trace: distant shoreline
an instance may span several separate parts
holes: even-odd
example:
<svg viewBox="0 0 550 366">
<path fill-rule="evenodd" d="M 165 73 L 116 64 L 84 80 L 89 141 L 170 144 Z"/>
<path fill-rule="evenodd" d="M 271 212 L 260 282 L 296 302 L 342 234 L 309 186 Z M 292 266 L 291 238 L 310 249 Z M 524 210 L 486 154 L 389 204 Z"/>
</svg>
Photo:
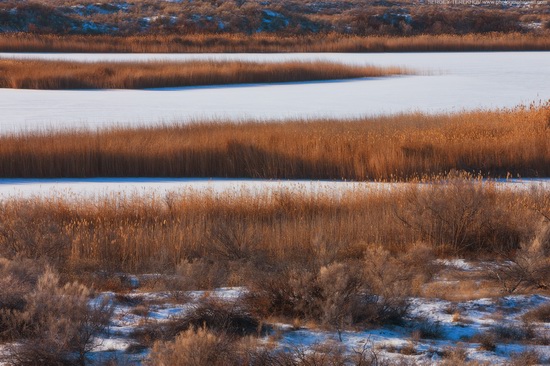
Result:
<svg viewBox="0 0 550 366">
<path fill-rule="evenodd" d="M 262 33 L 253 35 L 239 34 L 210 34 L 164 35 L 115 36 L 95 35 L 44 35 L 25 33 L 0 33 L 0 52 L 49 52 L 72 53 L 254 53 L 333 52 L 356 53 L 405 52 L 463 52 L 502 51 L 550 51 L 550 34 L 498 33 L 456 35 L 451 34 L 403 36 L 359 36 L 335 34 L 325 34 L 294 36 L 282 36 Z"/>
</svg>

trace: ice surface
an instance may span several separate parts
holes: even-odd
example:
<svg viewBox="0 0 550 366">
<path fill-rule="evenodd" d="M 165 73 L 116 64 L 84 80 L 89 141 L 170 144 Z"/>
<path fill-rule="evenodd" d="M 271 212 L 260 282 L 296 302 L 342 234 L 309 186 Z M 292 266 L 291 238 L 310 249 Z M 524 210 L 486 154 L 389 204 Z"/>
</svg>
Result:
<svg viewBox="0 0 550 366">
<path fill-rule="evenodd" d="M 417 75 L 321 82 L 235 85 L 144 90 L 101 90 L 53 91 L 0 89 L 0 133 L 49 128 L 78 127 L 98 128 L 120 124 L 144 125 L 157 123 L 184 122 L 217 118 L 239 120 L 254 118 L 266 120 L 292 118 L 335 117 L 340 118 L 414 111 L 437 112 L 457 112 L 465 109 L 507 107 L 550 100 L 550 52 L 507 52 L 481 53 L 453 53 L 313 54 L 16 54 L 0 53 L 0 58 L 19 58 L 23 57 L 85 61 L 114 60 L 119 61 L 229 59 L 258 61 L 321 60 L 355 64 L 368 64 L 382 66 L 402 66 L 420 71 Z"/>
<path fill-rule="evenodd" d="M 245 195 L 271 194 L 277 192 L 287 192 L 297 194 L 327 194 L 336 195 L 351 194 L 359 192 L 363 193 L 401 189 L 408 187 L 411 183 L 388 183 L 366 182 L 288 180 L 234 179 L 173 178 L 172 178 L 92 178 L 88 179 L 0 179 L 0 199 L 41 197 L 71 199 L 96 199 L 105 197 L 119 199 L 138 197 L 163 199 L 170 193 L 223 195 L 225 197 L 241 197 Z M 498 181 L 494 185 L 501 189 L 523 190 L 532 189 L 550 189 L 550 179 L 527 179 L 523 180 Z M 460 262 L 451 263 L 460 268 Z"/>
</svg>

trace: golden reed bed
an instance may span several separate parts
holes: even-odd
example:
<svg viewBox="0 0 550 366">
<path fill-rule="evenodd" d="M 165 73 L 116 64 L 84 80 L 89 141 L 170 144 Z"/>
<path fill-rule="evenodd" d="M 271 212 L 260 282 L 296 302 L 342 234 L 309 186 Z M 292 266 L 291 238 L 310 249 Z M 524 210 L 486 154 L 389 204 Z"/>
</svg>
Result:
<svg viewBox="0 0 550 366">
<path fill-rule="evenodd" d="M 266 63 L 235 61 L 199 61 L 177 62 L 97 62 L 90 63 L 80 62 L 26 60 L 0 60 L 0 88 L 41 89 L 135 89 L 250 83 L 266 83 L 312 81 L 386 76 L 407 73 L 407 70 L 395 67 L 354 66 L 328 62 L 304 62 L 296 61 L 277 63 Z"/>
<path fill-rule="evenodd" d="M 550 112 L 547 105 L 535 107 L 490 111 L 484 110 L 451 114 L 429 115 L 418 113 L 350 120 L 298 120 L 282 122 L 202 123 L 182 125 L 162 125 L 140 128 L 117 128 L 95 131 L 69 131 L 34 133 L 21 133 L 0 136 L 0 176 L 30 178 L 76 177 L 203 177 L 315 179 L 378 180 L 388 181 L 407 180 L 419 177 L 441 175 L 453 170 L 464 171 L 490 177 L 550 177 Z"/>
</svg>

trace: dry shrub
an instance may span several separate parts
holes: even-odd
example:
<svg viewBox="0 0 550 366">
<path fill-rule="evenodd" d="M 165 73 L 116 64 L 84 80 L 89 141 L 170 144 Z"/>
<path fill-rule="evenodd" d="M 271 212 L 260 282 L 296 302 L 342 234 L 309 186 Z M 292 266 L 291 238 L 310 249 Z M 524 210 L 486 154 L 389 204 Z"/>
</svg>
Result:
<svg viewBox="0 0 550 366">
<path fill-rule="evenodd" d="M 393 256 L 386 250 L 381 247 L 375 247 L 365 251 L 365 266 L 364 271 L 366 284 L 369 288 L 371 293 L 375 295 L 377 311 L 375 313 L 375 317 L 369 320 L 369 323 L 400 323 L 408 311 L 409 305 L 407 299 L 411 294 L 413 289 L 412 285 L 417 273 L 414 272 L 415 267 L 410 267 L 397 256 Z"/>
<path fill-rule="evenodd" d="M 503 260 L 493 263 L 489 263 L 485 266 L 488 276 L 498 282 L 505 293 L 512 293 L 520 290 L 535 289 L 548 289 L 550 285 L 550 257 L 544 252 L 547 250 L 536 241 L 529 245 L 523 245 L 513 256 L 505 255 Z"/>
<path fill-rule="evenodd" d="M 428 319 L 416 319 L 412 324 L 412 339 L 416 340 L 421 339 L 442 339 L 445 334 L 443 329 L 440 323 L 436 321 L 432 321 Z"/>
<path fill-rule="evenodd" d="M 205 259 L 197 259 L 193 261 L 182 261 L 176 268 L 176 273 L 178 277 L 174 285 L 180 290 L 209 290 L 221 287 L 228 283 L 229 271 L 227 264 L 222 261 L 213 261 Z"/>
<path fill-rule="evenodd" d="M 360 294 L 364 289 L 364 282 L 359 274 L 351 272 L 357 269 L 357 265 L 351 265 L 348 263 L 335 263 L 326 267 L 322 267 L 319 272 L 316 280 L 318 286 L 321 291 L 320 295 L 321 299 L 320 309 L 322 322 L 340 331 L 346 327 L 354 324 L 361 323 L 366 314 L 367 309 Z"/>
<path fill-rule="evenodd" d="M 516 325 L 512 325 L 500 324 L 493 327 L 488 331 L 495 335 L 496 342 L 519 342 L 530 339 L 534 338 L 533 330 L 528 324 Z"/>
<path fill-rule="evenodd" d="M 525 313 L 522 317 L 523 320 L 529 322 L 537 322 L 550 323 L 550 304 L 544 304 L 540 306 Z"/>
<path fill-rule="evenodd" d="M 522 352 L 512 353 L 510 362 L 507 363 L 507 366 L 528 366 L 537 365 L 541 364 L 541 355 L 537 351 L 533 350 L 526 350 Z"/>
<path fill-rule="evenodd" d="M 201 302 L 190 311 L 180 318 L 175 325 L 175 329 L 183 329 L 203 327 L 210 330 L 230 334 L 243 336 L 245 335 L 256 334 L 261 330 L 259 321 L 252 317 L 246 307 L 238 301 L 233 303 L 221 300 L 210 299 L 208 298 Z"/>
<path fill-rule="evenodd" d="M 492 327 L 481 333 L 476 334 L 470 338 L 470 342 L 475 342 L 480 344 L 479 349 L 494 352 L 496 349 L 498 343 L 516 343 L 528 340 L 534 338 L 533 329 L 527 325 L 501 324 Z"/>
<path fill-rule="evenodd" d="M 428 187 L 410 187 L 406 199 L 409 203 L 396 209 L 396 215 L 404 224 L 420 234 L 422 239 L 431 243 L 439 253 L 446 253 L 463 256 L 469 253 L 477 253 L 491 251 L 507 252 L 517 247 L 521 239 L 525 236 L 524 227 L 512 224 L 511 213 L 508 202 L 499 199 L 499 193 L 489 186 L 485 186 L 479 183 L 473 183 L 469 177 L 455 177 L 451 176 L 441 185 L 436 184 Z"/>
<path fill-rule="evenodd" d="M 519 290 L 538 289 L 547 290 L 550 286 L 550 194 L 544 190 L 538 189 L 534 189 L 527 195 L 522 198 L 524 205 L 536 215 L 534 220 L 541 219 L 533 229 L 532 239 L 530 242 L 522 244 L 520 248 L 514 253 L 507 252 L 501 253 L 502 261 L 495 263 L 491 263 L 486 266 L 486 270 L 490 278 L 499 282 L 504 292 L 511 293 Z"/>
<path fill-rule="evenodd" d="M 104 330 L 109 321 L 112 310 L 107 302 L 101 301 L 93 305 L 89 305 L 90 291 L 85 287 L 76 283 L 59 284 L 59 276 L 47 267 L 44 273 L 39 277 L 35 287 L 24 296 L 25 306 L 22 310 L 11 311 L 12 323 L 16 328 L 13 332 L 17 343 L 10 346 L 4 358 L 9 364 L 18 365 L 29 365 L 43 364 L 54 365 L 85 364 L 87 355 L 94 347 L 94 337 Z"/>
<path fill-rule="evenodd" d="M 25 297 L 33 289 L 44 269 L 40 264 L 34 261 L 26 259 L 20 259 L 10 260 L 0 257 L 0 309 L 5 310 L 22 310 L 26 304 Z"/>
<path fill-rule="evenodd" d="M 240 365 L 239 359 L 235 357 L 235 350 L 233 342 L 228 336 L 218 333 L 214 333 L 202 328 L 196 329 L 189 329 L 177 335 L 174 341 L 156 342 L 149 356 L 148 364 L 155 366 L 187 365 L 192 366 L 211 366 Z"/>
<path fill-rule="evenodd" d="M 263 328 L 259 321 L 251 315 L 246 306 L 239 301 L 231 302 L 210 298 L 202 299 L 182 316 L 173 317 L 169 321 L 160 323 L 150 323 L 136 330 L 133 335 L 141 344 L 148 345 L 158 340 L 168 341 L 172 340 L 180 333 L 201 328 L 208 331 L 233 337 L 238 337 L 261 334 Z"/>
<path fill-rule="evenodd" d="M 411 285 L 414 275 L 410 268 L 405 268 L 404 264 L 380 248 L 376 248 L 365 252 L 365 262 L 349 261 L 316 268 L 287 268 L 263 278 L 252 284 L 246 299 L 252 310 L 260 316 L 277 316 L 289 319 L 311 320 L 339 330 L 358 324 L 375 324 L 400 323 L 408 310 L 407 297 L 411 290 Z"/>
<path fill-rule="evenodd" d="M 11 261 L 4 258 L 0 258 L 0 341 L 12 341 L 18 338 L 24 331 L 25 325 L 21 320 L 19 316 L 25 309 L 28 303 L 27 295 L 35 288 L 39 278 L 44 270 L 44 267 L 31 260 L 24 260 L 18 259 Z"/>
<path fill-rule="evenodd" d="M 366 344 L 361 348 L 350 350 L 340 343 L 332 341 L 325 341 L 324 343 L 316 344 L 310 347 L 296 347 L 288 352 L 283 352 L 275 353 L 270 365 L 303 366 L 313 365 L 326 366 L 338 366 L 342 365 L 363 366 L 388 366 L 393 365 L 398 366 L 413 365 L 413 362 L 408 362 L 404 359 L 392 359 L 391 361 L 385 358 L 371 345 Z"/>
<path fill-rule="evenodd" d="M 450 366 L 463 365 L 467 364 L 467 352 L 465 348 L 460 346 L 458 347 L 448 347 L 444 349 L 442 354 L 443 360 L 442 365 L 446 366 Z"/>
<path fill-rule="evenodd" d="M 496 338 L 494 334 L 490 332 L 485 332 L 477 334 L 470 338 L 470 341 L 473 342 L 479 343 L 479 349 L 482 350 L 486 351 L 493 352 L 495 351 L 497 346 L 497 342 Z"/>
<path fill-rule="evenodd" d="M 239 366 L 245 365 L 254 366 L 340 366 L 344 365 L 367 366 L 414 365 L 414 362 L 407 362 L 404 358 L 390 361 L 381 356 L 373 347 L 367 347 L 349 352 L 342 344 L 329 341 L 308 347 L 297 347 L 286 350 L 270 350 L 249 339 L 235 339 L 223 334 L 216 333 L 200 328 L 196 330 L 190 329 L 178 335 L 174 341 L 166 342 L 156 342 L 150 355 L 147 364 L 155 366 L 181 365 L 200 366 L 220 365 Z"/>
</svg>

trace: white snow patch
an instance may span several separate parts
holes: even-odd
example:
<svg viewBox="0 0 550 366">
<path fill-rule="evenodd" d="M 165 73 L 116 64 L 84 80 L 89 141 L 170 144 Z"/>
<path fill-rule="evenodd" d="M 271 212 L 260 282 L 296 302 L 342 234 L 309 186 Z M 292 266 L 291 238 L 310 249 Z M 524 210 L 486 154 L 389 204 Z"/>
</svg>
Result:
<svg viewBox="0 0 550 366">
<path fill-rule="evenodd" d="M 388 183 L 366 182 L 326 181 L 294 180 L 283 180 L 200 178 L 89 178 L 85 179 L 75 178 L 64 179 L 0 179 L 0 199 L 27 199 L 36 197 L 65 199 L 69 200 L 109 198 L 119 200 L 136 197 L 154 199 L 163 199 L 172 194 L 199 194 L 239 198 L 238 197 L 270 194 L 285 193 L 312 195 L 331 195 L 335 197 L 352 194 L 363 194 L 404 189 L 416 183 Z M 550 189 L 550 178 L 507 182 L 501 181 L 495 183 L 495 187 L 504 190 L 511 190 Z M 462 269 L 468 268 L 468 263 L 458 260 L 441 262 L 444 264 Z"/>
</svg>

